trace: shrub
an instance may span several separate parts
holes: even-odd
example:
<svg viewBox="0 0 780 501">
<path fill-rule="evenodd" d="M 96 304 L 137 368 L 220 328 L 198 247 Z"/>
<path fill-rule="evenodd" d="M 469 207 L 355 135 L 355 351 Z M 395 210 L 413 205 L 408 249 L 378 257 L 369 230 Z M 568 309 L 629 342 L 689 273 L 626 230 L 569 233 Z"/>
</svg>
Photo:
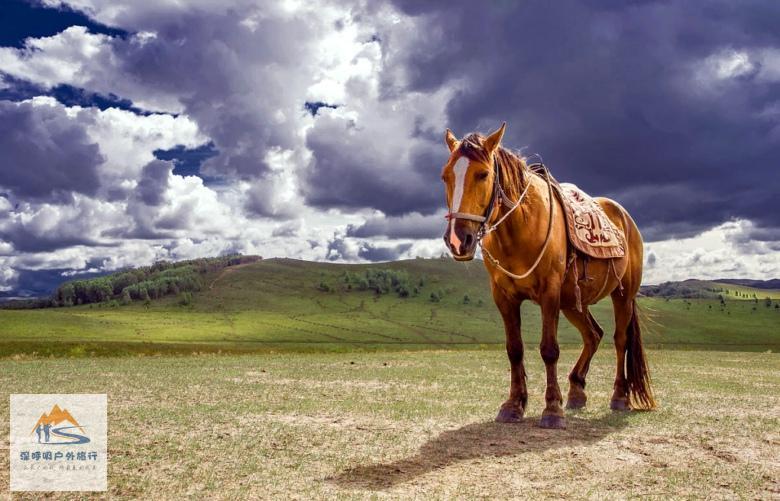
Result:
<svg viewBox="0 0 780 501">
<path fill-rule="evenodd" d="M 192 294 L 186 291 L 179 294 L 179 304 L 183 306 L 189 306 L 192 302 Z"/>
</svg>

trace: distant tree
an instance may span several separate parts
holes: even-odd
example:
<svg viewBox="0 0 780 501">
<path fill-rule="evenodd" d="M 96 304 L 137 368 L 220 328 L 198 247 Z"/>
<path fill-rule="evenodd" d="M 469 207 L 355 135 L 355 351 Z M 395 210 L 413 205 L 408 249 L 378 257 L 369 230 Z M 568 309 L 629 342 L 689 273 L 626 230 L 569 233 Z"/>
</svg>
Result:
<svg viewBox="0 0 780 501">
<path fill-rule="evenodd" d="M 187 306 L 191 304 L 192 302 L 192 294 L 186 291 L 179 294 L 179 304 L 183 306 Z"/>
<path fill-rule="evenodd" d="M 469 304 L 470 302 L 470 298 L 467 293 L 463 297 L 463 304 Z"/>
<path fill-rule="evenodd" d="M 772 301 L 770 297 L 766 297 L 764 301 L 767 308 L 770 308 L 772 305 Z"/>
</svg>

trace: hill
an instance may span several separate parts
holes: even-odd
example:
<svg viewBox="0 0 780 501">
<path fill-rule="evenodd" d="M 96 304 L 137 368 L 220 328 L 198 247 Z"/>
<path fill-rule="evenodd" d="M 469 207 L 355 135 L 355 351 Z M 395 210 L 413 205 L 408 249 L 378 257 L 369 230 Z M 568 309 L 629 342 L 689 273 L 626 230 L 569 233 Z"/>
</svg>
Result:
<svg viewBox="0 0 780 501">
<path fill-rule="evenodd" d="M 780 279 L 761 280 L 741 279 L 719 279 L 714 282 L 723 284 L 727 284 L 743 286 L 759 289 L 769 289 L 780 290 Z"/>
<path fill-rule="evenodd" d="M 682 281 L 661 283 L 663 284 L 642 286 L 641 291 L 643 295 L 650 297 L 675 298 L 699 298 L 718 299 L 722 297 L 740 300 L 750 300 L 757 301 L 769 299 L 773 300 L 780 299 L 780 287 L 776 288 L 770 287 L 780 280 L 772 280 L 764 281 L 741 279 L 723 279 L 716 281 L 709 281 L 693 279 Z"/>
<path fill-rule="evenodd" d="M 107 301 L 76 306 L 27 310 L 0 310 L 0 355 L 36 353 L 40 355 L 118 355 L 131 353 L 289 351 L 342 351 L 386 349 L 502 347 L 504 343 L 503 325 L 490 296 L 487 274 L 480 262 L 458 263 L 448 259 L 422 259 L 367 265 L 317 263 L 286 259 L 269 259 L 210 270 L 198 275 L 203 287 L 186 300 L 179 295 L 165 295 L 155 300 Z M 780 306 L 777 301 L 742 300 L 742 294 L 755 293 L 759 290 L 741 287 L 720 299 L 707 296 L 687 298 L 647 297 L 639 300 L 646 324 L 645 340 L 650 346 L 721 349 L 774 350 L 780 348 Z M 530 350 L 540 341 L 539 308 L 529 302 L 523 308 L 523 337 Z M 607 333 L 612 331 L 611 303 L 605 300 L 592 309 Z M 561 345 L 580 345 L 580 334 L 564 320 L 560 324 Z"/>
</svg>

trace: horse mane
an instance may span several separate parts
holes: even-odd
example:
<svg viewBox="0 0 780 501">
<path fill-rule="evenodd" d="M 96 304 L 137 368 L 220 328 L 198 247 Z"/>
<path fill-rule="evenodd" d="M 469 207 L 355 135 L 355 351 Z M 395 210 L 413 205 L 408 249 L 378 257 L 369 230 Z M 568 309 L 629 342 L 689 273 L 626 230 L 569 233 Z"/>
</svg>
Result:
<svg viewBox="0 0 780 501">
<path fill-rule="evenodd" d="M 523 156 L 499 145 L 495 155 L 500 173 L 501 185 L 507 196 L 513 200 L 517 199 L 528 181 L 529 171 Z M 485 136 L 479 133 L 470 133 L 461 140 L 459 148 L 461 154 L 474 161 L 479 161 L 487 164 L 490 160 L 484 146 Z"/>
</svg>

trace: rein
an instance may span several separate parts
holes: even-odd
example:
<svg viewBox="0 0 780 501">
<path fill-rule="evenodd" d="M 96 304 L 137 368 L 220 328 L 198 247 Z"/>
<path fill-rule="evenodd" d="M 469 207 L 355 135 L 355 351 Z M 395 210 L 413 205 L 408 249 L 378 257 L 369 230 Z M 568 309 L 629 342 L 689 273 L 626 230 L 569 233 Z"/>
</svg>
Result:
<svg viewBox="0 0 780 501">
<path fill-rule="evenodd" d="M 543 163 L 536 163 L 527 167 L 530 169 L 536 169 L 544 172 L 544 177 L 547 182 L 550 206 L 548 228 L 543 246 L 532 266 L 525 272 L 519 275 L 511 272 L 502 266 L 498 260 L 492 256 L 485 246 L 483 239 L 495 230 L 500 224 L 506 220 L 511 213 L 521 205 L 532 183 L 529 181 L 515 203 L 510 203 L 501 185 L 500 178 L 500 170 L 497 157 L 494 156 L 494 175 L 495 179 L 489 205 L 484 216 L 458 212 L 449 212 L 445 217 L 448 221 L 454 219 L 462 219 L 474 221 L 481 223 L 477 235 L 477 241 L 484 254 L 496 268 L 511 278 L 518 280 L 526 278 L 532 273 L 539 264 L 549 244 L 554 220 L 554 203 L 551 179 L 548 169 Z M 493 224 L 489 224 L 497 200 L 501 201 L 509 210 Z"/>
</svg>

